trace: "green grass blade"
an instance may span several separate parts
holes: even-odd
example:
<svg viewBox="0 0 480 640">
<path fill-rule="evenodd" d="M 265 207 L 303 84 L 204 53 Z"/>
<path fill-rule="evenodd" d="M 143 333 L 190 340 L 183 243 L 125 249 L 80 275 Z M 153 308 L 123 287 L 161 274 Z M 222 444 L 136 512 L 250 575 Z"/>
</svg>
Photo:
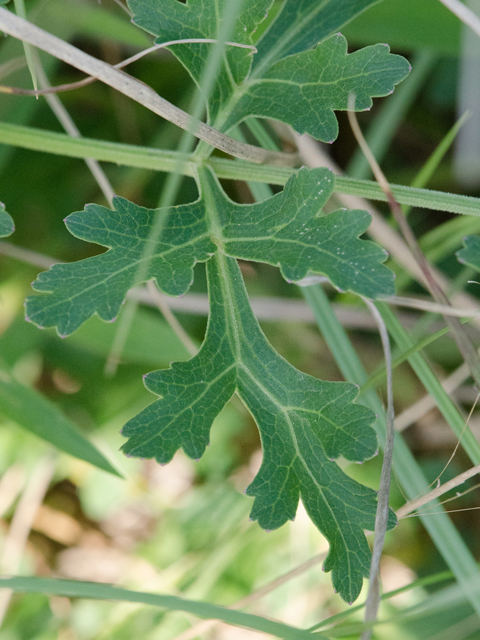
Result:
<svg viewBox="0 0 480 640">
<path fill-rule="evenodd" d="M 396 356 L 392 363 L 392 368 L 394 369 L 407 360 L 411 356 L 420 351 L 438 339 L 446 335 L 449 331 L 448 327 L 444 327 L 436 332 L 424 338 Z M 383 368 L 372 375 L 371 375 L 367 383 L 361 386 L 361 393 L 378 386 L 382 382 L 385 377 L 385 369 Z M 463 324 L 470 322 L 472 318 L 463 318 L 459 320 Z"/>
<path fill-rule="evenodd" d="M 409 356 L 408 361 L 426 389 L 434 398 L 439 409 L 452 430 L 458 438 L 462 438 L 461 443 L 474 465 L 480 464 L 480 444 L 468 426 L 465 429 L 465 420 L 426 362 L 421 354 L 417 352 Z M 398 347 L 405 351 L 412 348 L 413 344 L 408 335 L 399 322 L 392 310 L 384 303 L 379 303 L 378 307 L 387 325 L 388 330 L 394 339 Z"/>
<path fill-rule="evenodd" d="M 475 560 L 447 515 L 442 512 L 442 507 L 437 503 L 431 503 L 436 505 L 438 512 L 427 516 L 420 516 L 422 522 L 440 553 L 460 584 L 465 590 L 466 596 L 476 612 L 480 615 L 480 580 Z M 368 377 L 346 333 L 334 315 L 329 300 L 319 285 L 302 289 L 305 297 L 314 312 L 319 326 L 346 380 L 360 385 L 366 383 Z M 412 499 L 428 489 L 428 482 L 399 433 L 395 440 L 394 465 L 397 477 L 408 497 Z M 385 428 L 383 407 L 378 397 L 373 391 L 368 391 L 361 401 L 375 411 L 379 417 L 377 431 L 380 442 L 383 446 Z"/>
<path fill-rule="evenodd" d="M 96 447 L 85 438 L 77 428 L 53 403 L 36 391 L 19 383 L 4 369 L 0 369 L 0 413 L 20 426 L 53 445 L 58 449 L 80 459 L 85 461 L 102 470 L 121 477 L 121 475 L 100 452 Z"/>
<path fill-rule="evenodd" d="M 436 210 L 467 215 L 480 216 L 480 199 L 471 197 L 426 189 L 415 188 L 407 186 L 390 184 L 395 199 L 401 204 Z M 355 195 L 374 200 L 386 202 L 387 198 L 378 184 L 371 181 L 340 177 L 336 177 L 335 191 L 350 195 Z"/>
<path fill-rule="evenodd" d="M 121 165 L 161 171 L 171 171 L 178 165 L 179 153 L 131 145 L 88 139 L 73 139 L 64 134 L 4 123 L 0 123 L 0 143 L 50 153 L 83 159 L 89 157 L 102 161 L 111 162 Z M 480 198 L 472 197 L 425 189 L 419 189 L 401 185 L 391 185 L 394 196 L 400 204 L 480 217 Z M 219 178 L 242 180 L 283 186 L 295 170 L 287 168 L 253 164 L 246 161 L 217 158 L 210 158 L 209 164 Z M 356 195 L 373 200 L 386 201 L 386 197 L 376 182 L 343 177 L 336 177 L 335 191 L 350 195 Z M 192 158 L 187 157 L 181 166 L 182 175 L 195 176 L 195 164 Z"/>
<path fill-rule="evenodd" d="M 36 91 L 38 88 L 38 83 L 35 63 L 33 51 L 32 47 L 27 43 L 23 41 L 23 46 L 27 63 L 28 68 L 31 76 L 33 86 Z M 14 4 L 16 13 L 19 17 L 27 19 L 26 9 L 25 7 L 24 0 L 14 0 Z"/>
<path fill-rule="evenodd" d="M 174 596 L 134 591 L 108 585 L 78 581 L 31 577 L 14 577 L 10 578 L 2 577 L 0 581 L 0 587 L 12 589 L 17 592 L 40 593 L 57 596 L 118 601 L 140 603 L 175 611 L 183 611 L 201 618 L 219 620 L 228 624 L 273 635 L 288 640 L 321 640 L 322 636 L 294 627 L 256 615 L 233 610 L 208 603 L 189 600 Z"/>
</svg>

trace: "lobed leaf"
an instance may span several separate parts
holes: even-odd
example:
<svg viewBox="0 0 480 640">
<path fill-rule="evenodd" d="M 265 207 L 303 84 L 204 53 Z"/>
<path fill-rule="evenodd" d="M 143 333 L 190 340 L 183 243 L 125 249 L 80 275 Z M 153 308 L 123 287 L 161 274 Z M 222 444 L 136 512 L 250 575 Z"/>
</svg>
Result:
<svg viewBox="0 0 480 640">
<path fill-rule="evenodd" d="M 85 211 L 72 214 L 65 221 L 68 229 L 74 236 L 111 248 L 106 253 L 74 263 L 54 265 L 50 270 L 39 275 L 33 286 L 36 291 L 49 293 L 49 296 L 29 296 L 26 301 L 26 318 L 41 327 L 57 327 L 58 334 L 65 336 L 76 330 L 83 322 L 96 313 L 104 321 L 114 321 L 129 289 L 138 284 L 155 278 L 160 289 L 170 295 L 181 295 L 187 291 L 193 279 L 193 267 L 197 261 L 206 261 L 215 249 L 208 236 L 202 201 L 163 210 L 149 210 L 117 197 L 114 202 L 115 211 L 98 205 L 87 205 Z M 145 256 L 145 249 L 157 214 L 165 216 L 166 222 L 161 238 L 156 242 L 152 256 Z M 139 281 L 142 272 L 138 270 L 146 261 L 148 265 Z"/>
<path fill-rule="evenodd" d="M 357 238 L 367 230 L 372 218 L 365 210 L 339 210 L 327 215 L 321 213 L 323 207 L 333 193 L 335 178 L 331 171 L 325 168 L 308 169 L 302 168 L 288 180 L 283 191 L 264 201 L 250 205 L 239 205 L 230 200 L 222 190 L 214 174 L 210 170 L 202 174 L 201 185 L 203 194 L 211 200 L 209 215 L 218 212 L 218 224 L 221 229 L 221 239 L 216 239 L 227 255 L 241 259 L 267 263 L 279 267 L 286 280 L 290 282 L 299 282 L 310 274 L 325 274 L 340 291 L 349 290 L 373 299 L 379 295 L 394 295 L 394 274 L 382 264 L 387 259 L 387 253 L 376 244 Z"/>
<path fill-rule="evenodd" d="M 127 423 L 121 433 L 129 440 L 121 447 L 127 455 L 155 459 L 162 464 L 169 462 L 180 447 L 193 459 L 200 458 L 208 444 L 213 421 L 236 390 L 254 417 L 261 434 L 263 457 L 261 469 L 245 493 L 255 498 L 251 516 L 263 529 L 275 529 L 294 519 L 300 496 L 311 519 L 331 544 L 324 566 L 325 571 L 331 571 L 334 587 L 346 601 L 352 602 L 359 596 L 363 578 L 369 575 L 370 550 L 362 530 L 374 528 L 377 501 L 376 492 L 361 485 L 347 476 L 333 460 L 341 455 L 348 460 L 360 462 L 374 455 L 377 447 L 376 435 L 370 426 L 376 417 L 370 410 L 354 403 L 359 388 L 348 383 L 321 381 L 298 371 L 287 362 L 269 345 L 252 312 L 237 262 L 219 252 L 207 265 L 210 306 L 210 314 L 205 340 L 198 354 L 191 361 L 173 364 L 170 369 L 152 372 L 145 377 L 145 387 L 161 397 Z M 395 518 L 392 512 L 390 527 L 394 526 Z"/>
<path fill-rule="evenodd" d="M 224 62 L 208 102 L 209 121 L 224 132 L 251 116 L 276 119 L 290 125 L 300 133 L 307 132 L 319 140 L 331 142 L 338 136 L 338 126 L 333 110 L 347 109 L 348 94 L 356 93 L 356 111 L 371 108 L 372 97 L 387 96 L 410 71 L 409 64 L 403 57 L 390 54 L 388 45 L 376 45 L 347 55 L 347 42 L 341 34 L 332 35 L 342 25 L 379 0 L 285 0 L 282 9 L 258 43 L 258 54 L 254 55 L 252 73 L 252 52 L 234 47 L 227 47 Z M 188 0 L 185 4 L 176 0 L 128 0 L 134 15 L 134 22 L 156 36 L 156 43 L 183 38 L 216 38 L 225 0 Z M 244 0 L 232 39 L 241 44 L 252 44 L 252 35 L 269 10 L 273 0 Z M 172 45 L 172 51 L 198 83 L 208 56 L 209 44 Z"/>
<path fill-rule="evenodd" d="M 13 220 L 10 215 L 6 212 L 4 204 L 0 202 L 0 238 L 10 236 L 15 230 L 15 226 Z"/>
<path fill-rule="evenodd" d="M 67 227 L 75 236 L 111 248 L 106 253 L 74 263 L 54 265 L 48 272 L 41 273 L 33 284 L 35 290 L 49 295 L 28 297 L 26 303 L 26 318 L 42 327 L 56 327 L 60 335 L 69 335 L 95 313 L 106 322 L 114 320 L 130 288 L 154 278 L 161 290 L 170 295 L 181 295 L 187 291 L 193 279 L 193 267 L 196 262 L 208 260 L 219 246 L 228 256 L 278 265 L 287 281 L 298 282 L 311 273 L 326 275 L 339 290 L 350 290 L 370 298 L 394 294 L 393 273 L 382 264 L 388 254 L 372 242 L 357 239 L 367 228 L 371 218 L 367 212 L 341 210 L 323 217 L 321 210 L 333 191 L 335 177 L 328 169 L 302 169 L 290 178 L 282 192 L 263 202 L 249 205 L 239 205 L 228 198 L 211 170 L 204 170 L 200 181 L 201 197 L 193 203 L 163 210 L 148 210 L 116 197 L 114 211 L 97 205 L 88 205 L 84 212 L 74 213 L 66 219 Z M 165 228 L 151 255 L 147 257 L 145 253 L 156 215 L 165 215 Z M 148 268 L 138 271 L 146 261 Z"/>
<path fill-rule="evenodd" d="M 219 19 L 224 11 L 226 0 L 188 0 L 185 4 L 176 0 L 129 0 L 129 5 L 134 14 L 133 22 L 156 37 L 155 42 L 160 43 L 181 39 L 216 39 L 219 28 Z M 252 61 L 252 50 L 242 48 L 227 46 L 224 64 L 217 78 L 213 92 L 209 102 L 210 110 L 210 121 L 214 118 L 218 110 L 228 99 L 235 88 L 235 84 L 241 83 L 249 73 Z M 230 40 L 236 43 L 253 45 L 252 36 L 260 22 L 264 20 L 274 0 L 243 0 L 243 4 Z M 175 44 L 170 47 L 172 52 L 186 68 L 197 84 L 200 79 L 212 45 L 205 43 L 191 43 L 189 44 Z"/>
<path fill-rule="evenodd" d="M 261 75 L 263 69 L 267 69 L 282 58 L 308 50 L 337 31 L 356 16 L 381 0 L 285 0 L 282 8 L 257 44 L 258 53 L 254 56 L 253 75 Z"/>
<path fill-rule="evenodd" d="M 356 94 L 355 111 L 369 110 L 373 97 L 385 96 L 393 92 L 395 86 L 409 74 L 410 66 L 405 58 L 390 53 L 388 45 L 378 44 L 347 54 L 347 40 L 340 34 L 336 34 L 319 44 L 315 49 L 290 56 L 277 62 L 260 78 L 246 82 L 242 96 L 230 114 L 225 125 L 226 130 L 250 116 L 276 119 L 290 125 L 299 133 L 308 133 L 318 140 L 333 142 L 338 135 L 338 125 L 334 110 L 347 110 L 349 93 Z"/>
</svg>

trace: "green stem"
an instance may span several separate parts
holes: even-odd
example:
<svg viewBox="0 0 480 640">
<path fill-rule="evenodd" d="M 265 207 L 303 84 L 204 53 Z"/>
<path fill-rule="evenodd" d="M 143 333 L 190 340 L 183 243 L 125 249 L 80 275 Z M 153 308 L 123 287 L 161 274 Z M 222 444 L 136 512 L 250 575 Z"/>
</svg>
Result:
<svg viewBox="0 0 480 640">
<path fill-rule="evenodd" d="M 83 159 L 88 157 L 125 166 L 136 167 L 158 171 L 172 171 L 182 159 L 181 171 L 184 175 L 195 176 L 197 165 L 190 154 L 180 159 L 178 152 L 161 150 L 131 145 L 88 139 L 73 139 L 64 134 L 4 123 L 0 123 L 0 143 L 7 144 L 28 149 Z M 394 196 L 400 204 L 426 208 L 434 210 L 480 217 L 480 199 L 472 197 L 399 185 L 391 185 Z M 212 157 L 206 165 L 211 167 L 219 178 L 234 179 L 278 185 L 284 185 L 296 169 L 266 165 L 256 165 L 246 161 Z M 350 195 L 354 195 L 373 200 L 386 201 L 386 197 L 378 184 L 372 181 L 340 177 L 336 177 L 335 192 Z"/>
</svg>

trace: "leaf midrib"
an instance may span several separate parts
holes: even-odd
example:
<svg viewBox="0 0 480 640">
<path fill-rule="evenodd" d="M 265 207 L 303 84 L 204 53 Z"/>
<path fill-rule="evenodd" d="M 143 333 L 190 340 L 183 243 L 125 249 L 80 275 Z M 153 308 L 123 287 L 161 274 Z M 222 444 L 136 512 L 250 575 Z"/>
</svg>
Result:
<svg viewBox="0 0 480 640">
<path fill-rule="evenodd" d="M 296 458 L 293 458 L 291 467 L 293 467 L 297 457 L 307 474 L 316 487 L 336 526 L 343 543 L 346 554 L 348 565 L 348 572 L 350 577 L 353 573 L 351 567 L 349 549 L 343 533 L 343 530 L 329 502 L 325 496 L 322 486 L 319 484 L 301 453 L 298 443 L 293 425 L 288 411 L 266 388 L 252 373 L 246 364 L 241 360 L 239 366 L 245 373 L 255 384 L 260 391 L 269 399 L 271 403 L 278 407 L 283 414 L 287 423 L 289 431 L 296 454 Z"/>
<path fill-rule="evenodd" d="M 304 18 L 296 22 L 297 26 L 292 27 L 287 31 L 288 35 L 282 34 L 282 38 L 279 40 L 279 44 L 275 47 L 271 48 L 269 54 L 265 55 L 263 59 L 250 75 L 250 78 L 255 78 L 262 72 L 265 67 L 271 66 L 270 61 L 275 58 L 278 52 L 283 49 L 287 49 L 290 43 L 305 26 L 309 22 L 313 20 L 315 16 L 319 13 L 330 0 L 325 0 L 318 5 L 317 9 L 312 12 L 306 12 Z M 276 21 L 276 19 L 272 24 L 272 29 Z M 281 12 L 277 15 L 281 17 Z M 269 30 L 265 33 L 265 37 L 269 31 Z"/>
</svg>

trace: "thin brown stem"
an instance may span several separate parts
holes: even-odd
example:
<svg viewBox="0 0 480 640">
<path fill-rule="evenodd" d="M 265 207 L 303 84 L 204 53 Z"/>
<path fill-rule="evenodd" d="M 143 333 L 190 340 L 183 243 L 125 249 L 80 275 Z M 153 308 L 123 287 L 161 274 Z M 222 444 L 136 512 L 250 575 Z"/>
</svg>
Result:
<svg viewBox="0 0 480 640">
<path fill-rule="evenodd" d="M 466 471 L 440 486 L 436 488 L 427 494 L 407 503 L 402 507 L 396 511 L 397 517 L 400 519 L 415 511 L 444 494 L 462 484 L 470 478 L 480 473 L 480 465 L 477 465 Z"/>
<path fill-rule="evenodd" d="M 87 78 L 71 83 L 66 83 L 52 87 L 40 89 L 23 89 L 23 88 L 0 85 L 0 93 L 37 97 L 41 95 L 54 94 L 73 90 L 87 86 L 97 81 L 99 79 L 89 75 Z M 192 38 L 194 39 L 179 39 L 157 44 L 142 51 L 117 64 L 111 66 L 112 68 L 121 69 L 129 65 L 147 55 L 153 52 L 176 44 L 197 43 L 215 43 L 218 41 L 214 39 Z M 254 53 L 258 50 L 252 45 L 230 42 L 224 43 L 227 45 L 251 49 Z"/>
<path fill-rule="evenodd" d="M 0 30 L 48 53 L 112 87 L 157 114 L 183 129 L 192 133 L 198 138 L 230 155 L 259 164 L 267 163 L 279 166 L 295 166 L 298 161 L 298 155 L 268 151 L 252 145 L 241 143 L 186 113 L 160 96 L 150 87 L 122 71 L 114 68 L 110 65 L 89 55 L 70 44 L 0 7 Z"/>
<path fill-rule="evenodd" d="M 441 305 L 450 306 L 450 302 L 440 285 L 435 278 L 429 264 L 414 235 L 400 205 L 395 199 L 389 184 L 379 165 L 371 152 L 358 124 L 354 111 L 355 103 L 355 96 L 350 93 L 348 116 L 351 128 L 359 145 L 364 153 L 375 177 L 386 197 L 392 213 L 409 248 L 416 260 L 421 270 L 428 288 L 433 298 Z M 448 315 L 444 315 L 445 321 L 450 330 L 460 352 L 470 369 L 478 389 L 480 390 L 480 359 L 474 346 L 458 320 Z"/>
<path fill-rule="evenodd" d="M 195 356 L 198 351 L 197 347 L 188 334 L 183 328 L 171 310 L 167 301 L 167 297 L 160 292 L 153 281 L 149 281 L 147 284 L 147 289 L 153 301 L 165 319 L 191 356 Z"/>
</svg>

